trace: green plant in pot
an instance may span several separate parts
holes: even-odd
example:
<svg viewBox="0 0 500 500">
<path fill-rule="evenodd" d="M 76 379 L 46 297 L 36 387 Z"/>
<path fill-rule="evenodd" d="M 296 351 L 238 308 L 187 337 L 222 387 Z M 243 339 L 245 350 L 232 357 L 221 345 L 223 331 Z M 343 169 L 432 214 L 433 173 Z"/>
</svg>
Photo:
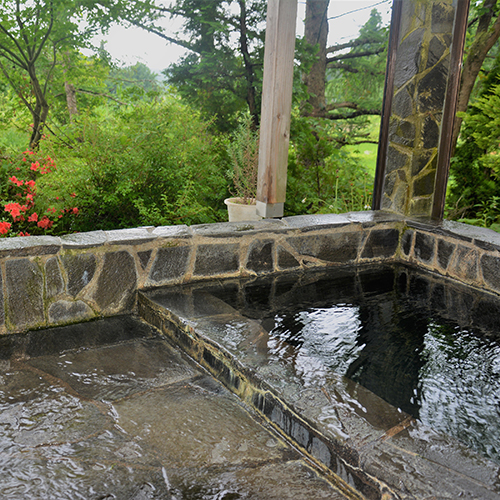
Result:
<svg viewBox="0 0 500 500">
<path fill-rule="evenodd" d="M 232 135 L 230 143 L 228 147 L 228 151 L 233 167 L 231 174 L 231 178 L 233 187 L 230 191 L 234 196 L 223 201 L 228 207 L 229 222 L 248 221 L 256 221 L 263 218 L 256 213 L 256 199 L 259 149 L 259 132 L 254 128 L 251 116 L 249 114 L 245 114 L 240 117 L 238 126 Z"/>
</svg>

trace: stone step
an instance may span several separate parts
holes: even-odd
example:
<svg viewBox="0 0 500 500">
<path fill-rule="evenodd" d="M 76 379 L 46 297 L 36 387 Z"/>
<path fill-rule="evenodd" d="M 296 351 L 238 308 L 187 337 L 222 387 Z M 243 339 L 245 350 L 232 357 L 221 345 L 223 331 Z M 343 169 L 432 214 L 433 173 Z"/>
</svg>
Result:
<svg viewBox="0 0 500 500">
<path fill-rule="evenodd" d="M 395 498 L 467 498 L 500 499 L 499 466 L 475 453 L 456 440 L 427 428 L 363 387 L 343 377 L 331 373 L 326 384 L 304 386 L 287 360 L 269 356 L 267 345 L 269 334 L 260 322 L 245 317 L 227 303 L 214 295 L 214 289 L 220 289 L 223 284 L 201 283 L 140 292 L 138 299 L 139 313 L 143 319 L 160 330 L 228 388 L 259 413 L 285 437 L 326 471 L 330 471 L 347 494 L 357 493 L 364 498 L 390 499 Z M 238 281 L 233 279 L 233 293 L 237 293 Z"/>
</svg>

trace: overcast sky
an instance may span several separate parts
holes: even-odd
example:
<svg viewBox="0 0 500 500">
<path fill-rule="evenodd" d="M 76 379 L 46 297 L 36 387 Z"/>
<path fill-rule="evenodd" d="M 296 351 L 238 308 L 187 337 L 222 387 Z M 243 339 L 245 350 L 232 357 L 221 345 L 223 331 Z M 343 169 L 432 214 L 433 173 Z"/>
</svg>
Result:
<svg viewBox="0 0 500 500">
<path fill-rule="evenodd" d="M 162 39 L 156 35 L 150 34 L 140 29 L 133 28 L 113 27 L 106 38 L 106 48 L 115 60 L 126 65 L 132 65 L 138 62 L 142 62 L 155 72 L 159 73 L 172 63 L 177 61 L 185 52 L 182 48 L 172 44 L 168 44 Z M 329 20 L 329 45 L 349 40 L 356 37 L 360 28 L 368 19 L 372 8 L 378 9 L 382 16 L 384 23 L 389 23 L 392 0 L 331 0 L 328 14 Z M 297 31 L 298 35 L 303 35 L 303 20 L 305 16 L 305 1 L 299 0 L 299 11 L 297 25 Z M 181 26 L 177 20 L 172 20 L 166 17 L 164 23 L 169 35 L 174 36 Z"/>
</svg>

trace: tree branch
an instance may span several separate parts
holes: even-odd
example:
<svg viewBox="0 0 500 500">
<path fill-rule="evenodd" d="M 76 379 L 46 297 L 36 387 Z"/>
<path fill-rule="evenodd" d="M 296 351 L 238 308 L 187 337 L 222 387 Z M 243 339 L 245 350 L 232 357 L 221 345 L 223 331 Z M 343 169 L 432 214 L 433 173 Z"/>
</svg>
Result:
<svg viewBox="0 0 500 500">
<path fill-rule="evenodd" d="M 3 63 L 0 60 L 0 67 L 3 73 L 7 80 L 14 90 L 18 96 L 22 101 L 31 113 L 34 113 L 34 109 L 27 99 L 23 96 L 21 92 L 18 92 L 14 83 L 11 79 Z"/>
<path fill-rule="evenodd" d="M 381 111 L 377 109 L 359 109 L 355 103 L 340 103 L 335 105 L 331 105 L 321 110 L 311 113 L 306 113 L 303 115 L 307 116 L 319 118 L 323 118 L 331 120 L 346 120 L 358 117 L 359 116 L 374 115 L 381 115 Z M 337 114 L 333 114 L 330 112 L 343 107 L 347 107 L 356 110 L 351 113 Z"/>
<path fill-rule="evenodd" d="M 15 16 L 16 22 L 20 30 L 20 32 L 22 39 L 23 39 L 28 53 L 29 59 L 31 59 L 32 53 L 32 49 L 29 44 L 29 41 L 25 33 L 25 29 L 24 24 L 21 18 L 20 4 L 20 0 L 16 0 L 16 14 Z"/>
<path fill-rule="evenodd" d="M 82 89 L 78 88 L 75 88 L 76 91 L 81 93 L 86 94 L 103 97 L 105 97 L 118 103 L 122 105 L 127 105 L 127 103 L 119 100 L 108 94 L 97 92 Z"/>
<path fill-rule="evenodd" d="M 138 21 L 133 20 L 129 21 L 132 25 L 136 26 L 145 30 L 153 34 L 155 34 L 167 41 L 167 42 L 175 44 L 180 46 L 191 51 L 199 54 L 199 52 L 193 48 L 192 44 L 188 42 L 182 40 L 178 40 L 173 38 L 166 35 L 162 32 L 157 29 L 143 24 Z"/>
<path fill-rule="evenodd" d="M 374 116 L 380 116 L 382 111 L 378 110 L 359 110 L 352 113 L 348 114 L 329 115 L 327 114 L 323 117 L 330 120 L 346 120 L 355 118 L 361 116 L 373 115 Z"/>
<path fill-rule="evenodd" d="M 500 37 L 500 16 L 497 11 L 493 13 L 494 2 L 491 6 L 491 0 L 484 0 L 483 5 L 484 8 L 490 7 L 490 12 L 486 12 L 479 20 L 478 27 L 473 42 L 468 51 L 463 63 L 457 109 L 457 113 L 455 117 L 452 140 L 452 151 L 454 152 L 463 119 L 458 112 L 465 112 L 475 83 L 485 58 L 489 51 Z M 486 22 L 487 18 L 491 23 L 494 13 L 498 16 L 492 26 L 488 29 Z M 478 28 L 481 26 L 483 31 Z"/>
<path fill-rule="evenodd" d="M 50 22 L 48 27 L 41 41 L 38 49 L 34 55 L 33 59 L 33 63 L 37 60 L 51 33 L 54 23 L 54 18 L 52 6 L 51 4 L 50 18 Z"/>
<path fill-rule="evenodd" d="M 328 64 L 328 69 L 338 69 L 355 74 L 360 72 L 361 70 L 358 69 L 343 63 L 332 63 Z M 376 72 L 367 71 L 363 69 L 363 73 L 368 74 L 373 76 L 377 76 L 384 75 L 384 72 L 374 73 Z"/>
<path fill-rule="evenodd" d="M 371 51 L 368 51 L 356 53 L 350 53 L 333 57 L 331 58 L 327 58 L 327 64 L 338 61 L 349 59 L 353 59 L 367 56 L 376 55 L 382 53 L 385 49 L 385 47 L 380 47 Z"/>
<path fill-rule="evenodd" d="M 364 38 L 360 39 L 354 40 L 348 42 L 330 47 L 326 49 L 326 53 L 332 53 L 337 52 L 343 50 L 347 48 L 354 48 L 361 45 L 376 43 L 381 43 L 381 41 L 368 38 Z"/>
<path fill-rule="evenodd" d="M 19 44 L 17 40 L 8 32 L 2 24 L 0 24 L 0 30 L 13 42 L 21 54 L 22 58 L 18 57 L 13 51 L 8 48 L 4 46 L 0 46 L 0 49 L 8 53 L 12 57 L 16 60 L 20 62 L 18 64 L 22 69 L 27 69 L 27 64 L 29 63 L 29 59 L 26 56 L 25 52 Z"/>
</svg>

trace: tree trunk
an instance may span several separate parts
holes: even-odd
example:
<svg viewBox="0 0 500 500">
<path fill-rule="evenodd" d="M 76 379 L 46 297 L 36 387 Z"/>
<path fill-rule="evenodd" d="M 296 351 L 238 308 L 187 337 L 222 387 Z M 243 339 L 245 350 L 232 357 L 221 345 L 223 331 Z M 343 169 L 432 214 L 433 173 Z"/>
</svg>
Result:
<svg viewBox="0 0 500 500">
<path fill-rule="evenodd" d="M 35 96 L 35 106 L 30 109 L 33 120 L 33 128 L 29 145 L 31 150 L 37 149 L 43 134 L 43 130 L 49 111 L 49 106 L 46 100 L 44 92 L 41 87 L 39 80 L 38 80 L 34 66 L 30 66 L 28 69 L 32 90 Z"/>
<path fill-rule="evenodd" d="M 483 63 L 488 53 L 500 36 L 500 16 L 498 12 L 495 12 L 495 1 L 489 0 L 484 0 L 482 7 L 485 13 L 480 17 L 472 45 L 467 51 L 467 56 L 464 60 L 461 78 L 457 108 L 457 112 L 466 112 L 471 94 Z M 452 140 L 452 156 L 455 150 L 463 118 L 456 116 L 455 119 Z"/>
<path fill-rule="evenodd" d="M 240 12 L 240 48 L 243 58 L 245 70 L 245 74 L 247 89 L 247 94 L 246 99 L 255 129 L 257 129 L 259 125 L 259 110 L 256 101 L 255 78 L 253 67 L 248 49 L 247 28 L 247 21 L 245 0 L 239 0 Z"/>
<path fill-rule="evenodd" d="M 319 115 L 324 109 L 326 104 L 325 95 L 326 51 L 328 32 L 328 21 L 327 17 L 329 2 L 331 0 L 307 0 L 306 5 L 305 35 L 306 42 L 312 45 L 318 45 L 317 59 L 311 68 L 309 74 L 305 76 L 304 81 L 307 87 L 309 95 L 309 102 L 311 109 L 307 112 L 313 115 Z"/>
<path fill-rule="evenodd" d="M 70 121 L 71 122 L 73 121 L 73 117 L 78 114 L 77 102 L 76 91 L 74 85 L 66 81 L 64 84 L 65 90 L 68 109 Z"/>
</svg>

